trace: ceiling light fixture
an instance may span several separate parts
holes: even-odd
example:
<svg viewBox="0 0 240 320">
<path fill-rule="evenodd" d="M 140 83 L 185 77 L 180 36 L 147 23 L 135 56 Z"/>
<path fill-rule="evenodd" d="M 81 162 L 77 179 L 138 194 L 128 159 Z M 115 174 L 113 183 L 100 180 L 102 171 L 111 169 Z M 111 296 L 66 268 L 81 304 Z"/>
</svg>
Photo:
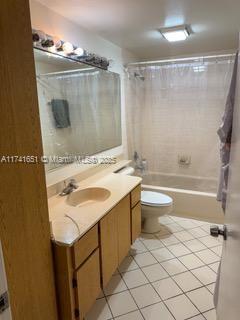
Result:
<svg viewBox="0 0 240 320">
<path fill-rule="evenodd" d="M 182 26 L 177 26 L 168 28 L 164 28 L 159 30 L 163 37 L 170 42 L 174 42 L 186 40 L 187 38 L 190 34 L 189 30 L 186 25 L 180 25 Z"/>
</svg>

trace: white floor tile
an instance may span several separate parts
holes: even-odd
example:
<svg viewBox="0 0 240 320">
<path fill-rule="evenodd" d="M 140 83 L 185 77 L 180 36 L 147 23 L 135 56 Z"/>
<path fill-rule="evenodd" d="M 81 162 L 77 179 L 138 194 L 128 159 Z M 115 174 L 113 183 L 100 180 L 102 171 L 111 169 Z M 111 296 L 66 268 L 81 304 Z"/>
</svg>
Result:
<svg viewBox="0 0 240 320">
<path fill-rule="evenodd" d="M 160 296 L 162 300 L 165 300 L 172 297 L 182 294 L 182 291 L 177 285 L 171 278 L 167 278 L 153 283 L 152 284 Z"/>
<path fill-rule="evenodd" d="M 205 318 L 201 315 L 197 315 L 199 316 L 196 316 L 192 318 L 188 319 L 191 320 L 205 320 Z"/>
<path fill-rule="evenodd" d="M 220 257 L 218 256 L 210 250 L 208 249 L 198 252 L 194 253 L 206 264 L 210 264 L 216 262 L 220 260 Z"/>
<path fill-rule="evenodd" d="M 191 233 L 188 232 L 184 230 L 185 231 L 182 231 L 175 233 L 174 234 L 176 238 L 183 242 L 184 241 L 186 241 L 194 239 L 194 238 Z"/>
<path fill-rule="evenodd" d="M 170 224 L 174 222 L 175 221 L 168 216 L 162 216 L 158 219 L 160 223 L 165 225 Z"/>
<path fill-rule="evenodd" d="M 215 285 L 217 284 L 213 283 L 209 285 L 207 285 L 208 290 L 213 294 L 214 294 L 215 290 Z"/>
<path fill-rule="evenodd" d="M 171 312 L 174 316 L 176 320 L 184 320 L 192 317 L 199 314 L 199 312 L 189 299 L 184 295 L 179 295 L 181 296 L 175 297 L 165 301 L 165 303 Z"/>
<path fill-rule="evenodd" d="M 133 297 L 139 308 L 142 308 L 153 304 L 161 301 L 161 300 L 156 292 L 150 284 L 146 284 L 148 285 L 141 286 L 130 290 Z"/>
<path fill-rule="evenodd" d="M 171 215 L 171 219 L 177 222 L 187 220 L 189 219 L 185 217 L 183 217 Z"/>
<path fill-rule="evenodd" d="M 161 241 L 157 238 L 153 238 L 155 239 L 146 239 L 142 241 L 146 248 L 149 250 L 157 249 L 163 247 L 163 245 Z"/>
<path fill-rule="evenodd" d="M 108 302 L 114 317 L 118 316 L 137 310 L 137 306 L 134 301 L 132 297 L 128 291 L 123 291 L 125 292 L 118 293 L 114 295 L 107 297 Z"/>
<path fill-rule="evenodd" d="M 149 266 L 142 268 L 142 270 L 150 282 L 156 281 L 168 277 L 168 275 L 166 271 L 164 269 L 160 264 L 155 264 L 151 266 Z"/>
<path fill-rule="evenodd" d="M 189 298 L 200 311 L 203 312 L 207 311 L 213 308 L 214 308 L 213 297 L 213 295 L 204 287 L 203 287 L 187 293 L 187 295 Z"/>
<path fill-rule="evenodd" d="M 175 276 L 173 276 L 173 278 L 174 280 L 183 291 L 185 292 L 198 288 L 202 286 L 201 282 L 190 272 L 189 271 Z"/>
<path fill-rule="evenodd" d="M 192 253 L 191 252 L 188 248 L 183 245 L 184 244 L 178 243 L 180 244 L 177 244 L 169 246 L 168 245 L 168 249 L 174 256 L 179 257 L 185 255 Z"/>
<path fill-rule="evenodd" d="M 196 227 L 198 228 L 189 229 L 188 232 L 192 234 L 194 238 L 198 238 L 203 237 L 209 235 L 209 233 L 208 233 L 200 227 Z"/>
<path fill-rule="evenodd" d="M 147 252 L 148 250 L 141 241 L 135 241 L 133 245 L 132 245 L 130 250 L 130 254 L 133 255 L 144 252 Z"/>
<path fill-rule="evenodd" d="M 158 262 L 150 252 L 144 252 L 146 253 L 141 253 L 134 256 L 134 259 L 139 266 L 142 267 L 152 265 L 156 263 L 158 263 Z"/>
<path fill-rule="evenodd" d="M 128 313 L 128 314 L 117 317 L 114 319 L 121 320 L 144 320 L 140 312 L 138 311 L 133 311 L 135 312 Z"/>
<path fill-rule="evenodd" d="M 190 270 L 204 265 L 204 263 L 197 257 L 193 254 L 190 254 L 185 256 L 179 257 L 179 259 L 188 269 L 190 269 Z"/>
<path fill-rule="evenodd" d="M 156 236 L 156 237 L 160 239 L 167 237 L 165 236 L 171 233 L 167 226 L 162 225 L 160 231 L 154 235 Z"/>
<path fill-rule="evenodd" d="M 156 259 L 160 262 L 174 258 L 174 257 L 170 251 L 166 248 L 159 248 L 161 249 L 153 250 L 151 252 Z"/>
<path fill-rule="evenodd" d="M 201 251 L 202 250 L 206 249 L 206 246 L 197 239 L 195 239 L 188 241 L 184 242 L 184 244 L 187 248 L 193 252 Z"/>
<path fill-rule="evenodd" d="M 176 223 L 171 223 L 173 224 L 168 224 L 167 227 L 171 233 L 172 233 L 184 230 L 180 225 Z"/>
<path fill-rule="evenodd" d="M 104 289 L 104 291 L 105 295 L 109 295 L 120 292 L 127 290 L 127 287 L 119 274 L 117 275 L 113 275 L 107 286 Z"/>
<path fill-rule="evenodd" d="M 201 226 L 200 228 L 205 231 L 209 236 L 210 232 L 210 225 L 209 224 L 207 225 Z"/>
<path fill-rule="evenodd" d="M 163 267 L 171 276 L 174 275 L 187 271 L 186 267 L 177 259 L 171 259 L 171 260 L 163 262 L 161 264 Z"/>
<path fill-rule="evenodd" d="M 202 237 L 199 239 L 203 244 L 209 248 L 216 247 L 214 246 L 219 246 L 219 243 L 217 239 L 209 235 L 210 236 Z"/>
<path fill-rule="evenodd" d="M 125 258 L 122 262 L 118 268 L 119 271 L 121 272 L 125 272 L 133 270 L 140 268 L 139 267 L 133 258 L 134 257 L 129 256 Z"/>
<path fill-rule="evenodd" d="M 210 283 L 216 282 L 217 274 L 211 270 L 208 266 L 205 266 L 192 270 L 192 273 L 205 285 L 212 284 Z"/>
<path fill-rule="evenodd" d="M 219 269 L 220 262 L 216 262 L 212 264 L 207 265 L 215 272 L 218 273 L 218 269 Z"/>
<path fill-rule="evenodd" d="M 220 257 L 222 256 L 222 246 L 220 245 L 221 246 L 213 247 L 210 249 Z"/>
<path fill-rule="evenodd" d="M 97 299 L 95 303 L 91 309 L 85 317 L 86 320 L 105 320 L 112 319 L 112 316 L 109 308 L 105 298 L 101 299 Z"/>
<path fill-rule="evenodd" d="M 185 221 L 180 221 L 177 223 L 185 229 L 191 229 L 197 226 L 194 224 L 195 223 L 189 220 L 183 220 Z"/>
<path fill-rule="evenodd" d="M 171 314 L 163 303 L 161 302 L 162 303 L 155 304 L 145 308 L 141 309 L 141 313 L 142 312 L 145 319 L 146 320 L 161 320 L 159 319 L 168 320 L 174 320 L 173 316 Z"/>
<path fill-rule="evenodd" d="M 166 246 L 175 245 L 173 244 L 178 244 L 180 242 L 174 235 L 170 234 L 167 236 L 165 237 L 167 238 L 161 239 L 161 242 Z"/>
<path fill-rule="evenodd" d="M 213 310 L 207 312 L 203 314 L 206 319 L 209 320 L 217 320 L 216 316 L 216 312 L 214 308 Z"/>
<path fill-rule="evenodd" d="M 139 269 L 131 271 L 122 274 L 123 278 L 126 284 L 129 289 L 132 288 L 140 286 L 149 282 L 143 272 Z"/>
</svg>

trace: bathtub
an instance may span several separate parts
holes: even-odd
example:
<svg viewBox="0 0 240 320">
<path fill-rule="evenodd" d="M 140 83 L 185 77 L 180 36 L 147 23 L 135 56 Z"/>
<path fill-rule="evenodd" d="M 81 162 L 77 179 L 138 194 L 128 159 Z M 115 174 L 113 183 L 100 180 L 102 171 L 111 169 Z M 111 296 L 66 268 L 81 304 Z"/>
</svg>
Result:
<svg viewBox="0 0 240 320">
<path fill-rule="evenodd" d="M 216 201 L 216 196 L 217 180 L 208 178 L 174 175 L 161 174 L 157 173 L 150 173 L 142 175 L 143 180 L 142 185 L 143 190 L 155 191 L 163 193 L 168 195 L 172 198 L 174 203 L 173 214 L 174 215 L 192 218 L 222 224 L 224 221 L 224 215 L 220 203 Z"/>
</svg>

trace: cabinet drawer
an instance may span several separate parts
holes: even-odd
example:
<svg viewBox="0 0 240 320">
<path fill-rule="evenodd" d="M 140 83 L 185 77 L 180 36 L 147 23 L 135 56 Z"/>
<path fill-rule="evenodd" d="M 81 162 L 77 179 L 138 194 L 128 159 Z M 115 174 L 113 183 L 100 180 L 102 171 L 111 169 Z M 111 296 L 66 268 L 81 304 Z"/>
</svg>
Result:
<svg viewBox="0 0 240 320">
<path fill-rule="evenodd" d="M 77 281 L 76 293 L 77 303 L 78 309 L 80 313 L 80 319 L 83 319 L 86 314 L 90 309 L 99 295 L 101 291 L 100 280 L 100 276 L 99 249 L 97 249 L 82 265 L 75 273 L 75 278 Z"/>
<path fill-rule="evenodd" d="M 98 225 L 96 225 L 86 233 L 73 247 L 73 263 L 74 269 L 77 269 L 86 259 L 98 246 Z"/>
<path fill-rule="evenodd" d="M 140 201 L 141 197 L 141 185 L 138 185 L 131 193 L 131 206 L 132 208 Z"/>
<path fill-rule="evenodd" d="M 141 204 L 139 201 L 136 206 L 133 208 L 132 209 L 131 215 L 132 217 L 132 243 L 137 239 L 141 232 Z"/>
</svg>

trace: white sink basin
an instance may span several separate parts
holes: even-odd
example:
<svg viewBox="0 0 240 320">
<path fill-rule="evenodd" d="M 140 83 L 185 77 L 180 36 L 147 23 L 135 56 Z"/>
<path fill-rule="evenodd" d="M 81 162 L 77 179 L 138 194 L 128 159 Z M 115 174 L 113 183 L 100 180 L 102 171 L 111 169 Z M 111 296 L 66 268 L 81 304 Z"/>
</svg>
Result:
<svg viewBox="0 0 240 320">
<path fill-rule="evenodd" d="M 100 202 L 104 201 L 110 197 L 111 193 L 108 189 L 103 188 L 99 187 L 90 187 L 85 189 L 77 190 L 68 195 L 67 199 L 67 203 L 72 206 L 76 207 L 77 206 L 89 204 L 95 202 Z"/>
</svg>

